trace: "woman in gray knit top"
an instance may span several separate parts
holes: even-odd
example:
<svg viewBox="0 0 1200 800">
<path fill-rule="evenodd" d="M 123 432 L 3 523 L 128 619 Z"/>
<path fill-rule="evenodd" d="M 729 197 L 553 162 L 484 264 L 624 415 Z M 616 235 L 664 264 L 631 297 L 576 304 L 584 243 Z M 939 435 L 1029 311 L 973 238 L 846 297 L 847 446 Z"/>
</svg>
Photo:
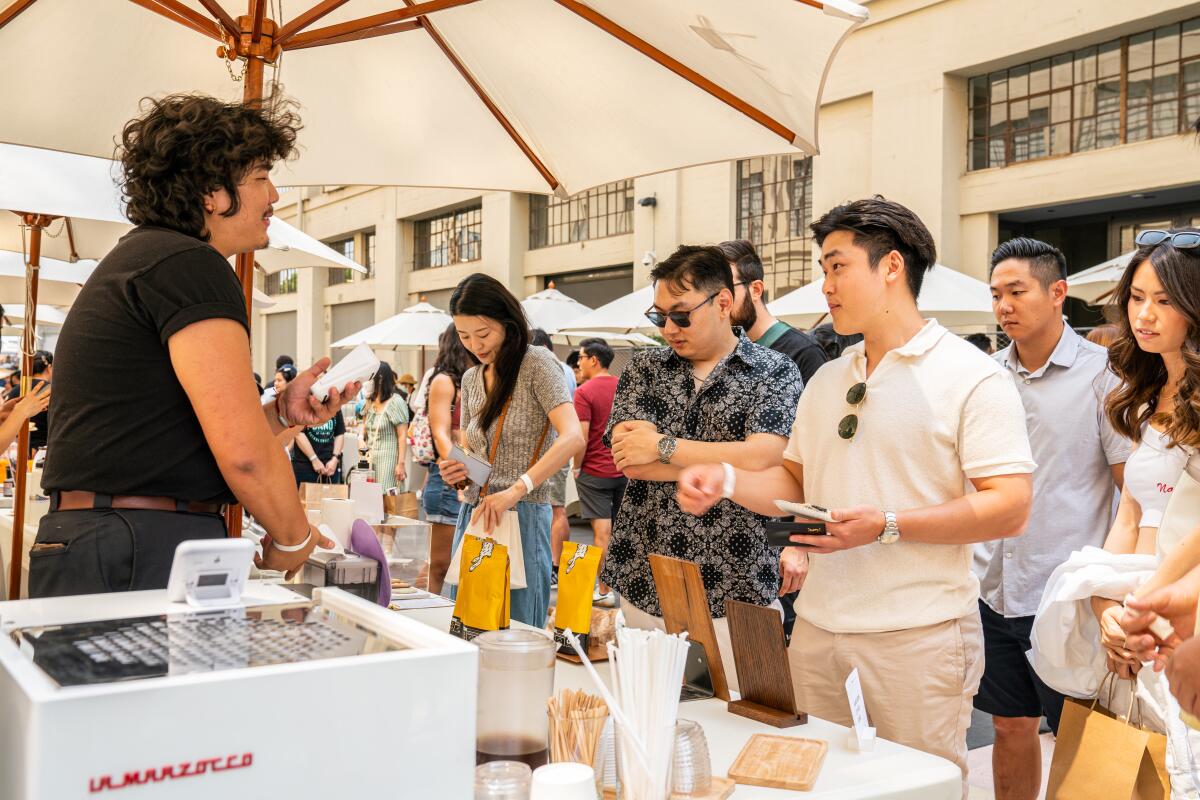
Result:
<svg viewBox="0 0 1200 800">
<path fill-rule="evenodd" d="M 480 486 L 469 485 L 460 514 L 453 546 L 456 550 L 470 522 L 477 521 L 490 533 L 506 511 L 515 508 L 519 518 L 527 588 L 510 591 L 510 618 L 541 628 L 545 625 L 550 598 L 551 576 L 550 532 L 552 513 L 547 482 L 582 445 L 582 431 L 560 365 L 548 349 L 529 346 L 529 326 L 519 302 L 499 281 L 478 272 L 462 281 L 451 296 L 450 311 L 461 340 L 478 364 L 464 374 L 461 384 L 461 427 L 466 439 L 465 450 L 493 463 L 487 494 L 480 500 Z M 445 459 L 437 463 L 444 481 L 451 486 L 467 480 L 467 469 L 460 461 Z M 492 453 L 498 428 L 501 432 L 494 459 Z"/>
</svg>

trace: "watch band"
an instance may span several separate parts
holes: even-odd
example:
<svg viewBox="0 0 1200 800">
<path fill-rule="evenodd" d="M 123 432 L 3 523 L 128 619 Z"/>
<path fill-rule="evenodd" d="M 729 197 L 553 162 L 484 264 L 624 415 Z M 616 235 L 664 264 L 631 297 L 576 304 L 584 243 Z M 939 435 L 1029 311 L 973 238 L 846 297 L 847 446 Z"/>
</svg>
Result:
<svg viewBox="0 0 1200 800">
<path fill-rule="evenodd" d="M 884 527 L 877 540 L 879 542 L 885 544 L 891 544 L 900 539 L 900 530 L 898 526 L 896 513 L 889 511 L 884 511 L 885 522 Z"/>
<path fill-rule="evenodd" d="M 659 462 L 663 464 L 670 464 L 673 456 L 677 448 L 677 441 L 675 437 L 668 435 L 664 435 L 658 443 Z"/>
</svg>

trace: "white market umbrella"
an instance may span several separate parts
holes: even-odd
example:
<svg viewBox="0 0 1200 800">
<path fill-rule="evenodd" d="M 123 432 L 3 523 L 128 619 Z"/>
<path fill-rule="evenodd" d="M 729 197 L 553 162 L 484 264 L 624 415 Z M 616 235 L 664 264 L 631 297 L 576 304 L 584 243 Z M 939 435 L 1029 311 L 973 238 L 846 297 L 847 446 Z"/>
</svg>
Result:
<svg viewBox="0 0 1200 800">
<path fill-rule="evenodd" d="M 571 323 L 593 310 L 558 290 L 551 284 L 549 288 L 529 296 L 521 304 L 531 328 L 539 328 L 550 334 L 557 332 L 560 328 Z"/>
<path fill-rule="evenodd" d="M 37 320 L 37 325 L 61 326 L 66 322 L 67 312 L 51 306 L 38 304 L 36 308 Z M 12 322 L 25 317 L 25 306 L 21 304 L 4 305 L 4 313 Z"/>
<path fill-rule="evenodd" d="M 944 327 L 958 327 L 978 325 L 996 325 L 996 319 L 992 310 L 990 287 L 985 283 L 944 265 L 935 264 L 925 275 L 917 306 L 924 316 L 936 318 Z M 808 284 L 769 303 L 767 307 L 772 315 L 792 325 L 806 329 L 815 325 L 830 312 L 822 290 L 824 278 L 818 278 Z"/>
<path fill-rule="evenodd" d="M 1089 304 L 1095 305 L 1103 303 L 1116 287 L 1133 257 L 1134 253 L 1130 252 L 1068 276 L 1068 295 L 1084 301 Z"/>
<path fill-rule="evenodd" d="M 259 289 L 255 288 L 253 291 L 253 308 L 260 309 L 270 308 L 276 304 L 276 300 Z"/>
<path fill-rule="evenodd" d="M 660 346 L 662 343 L 658 341 L 640 333 L 625 333 L 597 331 L 561 331 L 552 335 L 552 341 L 556 344 L 575 346 L 580 344 L 587 338 L 599 338 L 604 340 L 611 346 L 644 347 Z"/>
<path fill-rule="evenodd" d="M 423 301 L 405 309 L 400 313 L 332 343 L 331 347 L 355 347 L 362 344 L 378 348 L 415 348 L 436 347 L 440 336 L 452 321 L 450 315 Z"/>
<path fill-rule="evenodd" d="M 573 337 L 576 331 L 603 331 L 626 333 L 645 331 L 653 332 L 657 330 L 645 316 L 645 312 L 650 309 L 654 301 L 654 286 L 649 285 L 608 303 L 578 318 L 572 323 L 561 328 L 560 333 L 570 332 Z"/>
<path fill-rule="evenodd" d="M 698 164 L 817 148 L 817 113 L 828 67 L 845 37 L 868 18 L 866 9 L 847 0 L 518 0 L 427 0 L 403 4 L 395 0 L 293 0 L 284 19 L 271 19 L 268 0 L 0 0 L 0 97 L 5 98 L 0 140 L 110 157 L 115 136 L 139 111 L 140 98 L 186 89 L 236 101 L 261 97 L 267 61 L 301 106 L 304 124 L 299 159 L 279 166 L 280 185 L 374 184 L 476 188 L 566 194 L 620 179 Z M 405 97 L 403 103 L 347 102 L 347 85 L 361 98 Z M 246 68 L 244 81 L 230 79 Z"/>
<path fill-rule="evenodd" d="M 73 263 L 42 256 L 39 283 L 39 299 L 48 305 L 67 306 L 73 303 L 82 285 L 97 265 L 96 260 L 82 259 Z M 0 250 L 0 303 L 24 302 L 26 288 L 26 272 L 25 259 L 20 252 Z"/>
</svg>

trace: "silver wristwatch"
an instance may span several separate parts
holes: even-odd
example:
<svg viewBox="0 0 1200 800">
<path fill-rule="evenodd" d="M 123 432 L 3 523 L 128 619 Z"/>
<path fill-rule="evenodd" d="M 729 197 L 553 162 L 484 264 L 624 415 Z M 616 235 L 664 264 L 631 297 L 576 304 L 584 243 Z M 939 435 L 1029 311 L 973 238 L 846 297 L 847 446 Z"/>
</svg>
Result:
<svg viewBox="0 0 1200 800">
<path fill-rule="evenodd" d="M 884 527 L 878 538 L 878 542 L 885 544 L 892 544 L 899 540 L 900 536 L 900 530 L 897 523 L 897 518 L 895 512 L 884 511 L 885 522 Z"/>
<path fill-rule="evenodd" d="M 665 435 L 658 441 L 658 459 L 661 464 L 670 464 L 674 453 L 677 447 L 677 441 L 675 437 L 669 435 Z"/>
</svg>

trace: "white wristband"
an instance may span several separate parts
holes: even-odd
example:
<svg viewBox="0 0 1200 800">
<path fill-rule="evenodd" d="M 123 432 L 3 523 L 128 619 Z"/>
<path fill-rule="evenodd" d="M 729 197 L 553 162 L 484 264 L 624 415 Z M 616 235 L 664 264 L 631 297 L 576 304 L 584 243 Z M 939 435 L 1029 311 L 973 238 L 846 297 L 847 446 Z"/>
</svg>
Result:
<svg viewBox="0 0 1200 800">
<path fill-rule="evenodd" d="M 309 545 L 312 538 L 312 531 L 310 526 L 307 537 L 301 542 L 295 545 L 285 545 L 279 544 L 276 540 L 272 539 L 271 544 L 273 548 L 281 552 L 299 552 Z"/>
<path fill-rule="evenodd" d="M 533 493 L 535 487 L 530 476 L 526 473 L 521 475 L 519 479 L 525 486 L 527 496 Z"/>
<path fill-rule="evenodd" d="M 736 474 L 734 469 L 730 464 L 722 462 L 722 466 L 724 473 L 724 477 L 722 487 L 722 498 L 727 499 L 731 499 L 736 487 Z"/>
</svg>

